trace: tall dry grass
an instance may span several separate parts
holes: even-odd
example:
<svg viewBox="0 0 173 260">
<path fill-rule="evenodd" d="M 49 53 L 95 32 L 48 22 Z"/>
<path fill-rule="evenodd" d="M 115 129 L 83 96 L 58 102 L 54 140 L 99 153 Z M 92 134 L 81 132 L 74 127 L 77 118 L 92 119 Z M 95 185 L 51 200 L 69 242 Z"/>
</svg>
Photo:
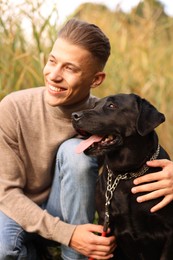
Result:
<svg viewBox="0 0 173 260">
<path fill-rule="evenodd" d="M 53 15 L 58 16 L 57 11 L 54 5 L 46 17 L 41 12 L 45 1 L 38 0 L 34 1 L 26 0 L 19 4 L 12 4 L 7 0 L 1 0 L 0 17 L 0 54 L 1 58 L 0 63 L 0 99 L 10 92 L 26 88 L 35 87 L 44 84 L 43 81 L 42 70 L 45 63 L 45 56 L 49 51 L 55 40 L 57 31 L 57 18 L 51 25 L 50 20 Z"/>
<path fill-rule="evenodd" d="M 139 6 L 129 14 L 125 14 L 118 10 L 112 12 L 103 6 L 99 5 L 85 4 L 80 6 L 72 16 L 74 16 L 95 23 L 103 29 L 110 39 L 112 50 L 110 58 L 105 69 L 107 77 L 102 86 L 92 92 L 101 97 L 110 94 L 121 92 L 129 93 L 134 92 L 149 100 L 162 112 L 166 115 L 166 122 L 159 127 L 158 130 L 162 145 L 166 148 L 173 159 L 173 133 L 172 120 L 173 110 L 172 106 L 173 94 L 173 90 L 172 86 L 173 80 L 173 18 L 166 16 L 163 12 L 163 8 L 155 3 L 158 1 L 149 1 L 145 0 L 143 4 Z M 39 0 L 33 1 L 27 0 L 22 4 L 18 5 L 13 9 L 8 0 L 1 0 L 0 19 L 0 99 L 11 91 L 38 86 L 43 84 L 42 70 L 47 56 L 54 41 L 58 30 L 58 8 L 53 6 L 45 18 L 41 12 L 44 1 Z M 27 21 L 30 29 L 24 31 L 22 25 L 23 21 Z M 55 17 L 54 22 L 50 21 L 53 15 Z"/>
</svg>

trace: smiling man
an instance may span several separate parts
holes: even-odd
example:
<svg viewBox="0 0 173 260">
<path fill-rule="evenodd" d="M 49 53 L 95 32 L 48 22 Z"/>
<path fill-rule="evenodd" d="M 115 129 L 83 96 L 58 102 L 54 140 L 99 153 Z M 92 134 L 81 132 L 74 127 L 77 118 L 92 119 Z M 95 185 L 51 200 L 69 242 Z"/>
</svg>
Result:
<svg viewBox="0 0 173 260">
<path fill-rule="evenodd" d="M 90 96 L 90 89 L 99 86 L 103 81 L 105 77 L 103 69 L 110 53 L 110 47 L 109 40 L 97 26 L 81 21 L 72 19 L 61 29 L 50 54 L 44 70 L 45 87 L 41 87 L 24 90 L 9 94 L 0 103 L 0 156 L 1 160 L 0 177 L 0 259 L 39 259 L 34 247 L 36 238 L 38 242 L 40 237 L 57 242 L 62 243 L 62 259 L 86 259 L 90 257 L 97 259 L 109 259 L 115 247 L 115 237 L 100 237 L 94 233 L 102 233 L 103 226 L 90 224 L 94 221 L 94 197 L 97 174 L 97 161 L 83 154 L 79 155 L 75 154 L 74 150 L 79 141 L 75 138 L 76 133 L 71 124 L 71 113 L 78 110 L 93 107 L 96 101 L 95 97 Z"/>
</svg>

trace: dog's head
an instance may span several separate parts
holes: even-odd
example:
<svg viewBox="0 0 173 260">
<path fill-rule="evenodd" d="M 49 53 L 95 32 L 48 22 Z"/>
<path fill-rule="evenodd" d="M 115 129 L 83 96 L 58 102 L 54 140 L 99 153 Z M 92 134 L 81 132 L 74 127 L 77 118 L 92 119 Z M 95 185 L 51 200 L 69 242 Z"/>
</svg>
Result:
<svg viewBox="0 0 173 260">
<path fill-rule="evenodd" d="M 134 94 L 117 94 L 100 99 L 96 104 L 94 108 L 72 113 L 72 121 L 73 125 L 77 132 L 86 137 L 92 136 L 90 139 L 86 140 L 84 145 L 79 148 L 79 151 L 85 151 L 85 153 L 92 155 L 99 155 L 107 153 L 109 151 L 116 149 L 122 145 L 124 138 L 137 134 L 141 136 L 145 136 L 154 130 L 160 124 L 165 121 L 164 115 L 158 111 L 155 107 L 146 100 Z"/>
</svg>

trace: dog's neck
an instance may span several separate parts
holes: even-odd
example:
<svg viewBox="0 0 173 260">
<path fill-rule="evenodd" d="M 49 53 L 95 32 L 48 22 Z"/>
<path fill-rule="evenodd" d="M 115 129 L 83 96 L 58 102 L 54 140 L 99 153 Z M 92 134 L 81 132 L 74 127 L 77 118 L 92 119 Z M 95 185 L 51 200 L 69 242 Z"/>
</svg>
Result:
<svg viewBox="0 0 173 260">
<path fill-rule="evenodd" d="M 126 171 L 126 172 L 131 171 L 135 171 L 139 169 L 145 164 L 148 159 L 149 161 L 151 157 L 156 150 L 158 145 L 158 137 L 155 131 L 154 131 L 149 134 L 148 135 L 143 137 L 139 135 L 134 137 L 133 136 L 126 138 L 126 140 L 124 144 L 118 149 L 111 152 L 106 155 L 106 163 L 112 171 L 115 171 L 120 173 Z"/>
</svg>

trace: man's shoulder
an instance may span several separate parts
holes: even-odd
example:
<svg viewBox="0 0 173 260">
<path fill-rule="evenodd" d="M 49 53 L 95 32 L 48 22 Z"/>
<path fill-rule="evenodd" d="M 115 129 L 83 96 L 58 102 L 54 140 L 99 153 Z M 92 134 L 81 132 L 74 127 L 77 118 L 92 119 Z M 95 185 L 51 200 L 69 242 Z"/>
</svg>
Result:
<svg viewBox="0 0 173 260">
<path fill-rule="evenodd" d="M 1 113 L 10 113 L 14 115 L 15 115 L 15 113 L 22 115 L 30 113 L 34 113 L 38 110 L 40 110 L 40 106 L 44 106 L 44 91 L 45 87 L 36 87 L 38 88 L 33 88 L 22 90 L 16 91 L 9 94 L 2 99 L 0 103 L 0 107 Z"/>
<path fill-rule="evenodd" d="M 46 87 L 35 87 L 37 88 L 33 88 L 25 89 L 13 92 L 8 95 L 9 96 L 16 99 L 27 98 L 28 100 L 28 97 L 38 96 L 42 96 L 44 92 L 45 88 Z"/>
<path fill-rule="evenodd" d="M 6 104 L 4 103 L 9 103 L 24 104 L 29 102 L 33 102 L 36 99 L 43 99 L 43 98 L 45 87 L 36 87 L 38 88 L 33 88 L 25 89 L 9 93 L 9 94 L 2 99 L 1 103 Z"/>
</svg>

